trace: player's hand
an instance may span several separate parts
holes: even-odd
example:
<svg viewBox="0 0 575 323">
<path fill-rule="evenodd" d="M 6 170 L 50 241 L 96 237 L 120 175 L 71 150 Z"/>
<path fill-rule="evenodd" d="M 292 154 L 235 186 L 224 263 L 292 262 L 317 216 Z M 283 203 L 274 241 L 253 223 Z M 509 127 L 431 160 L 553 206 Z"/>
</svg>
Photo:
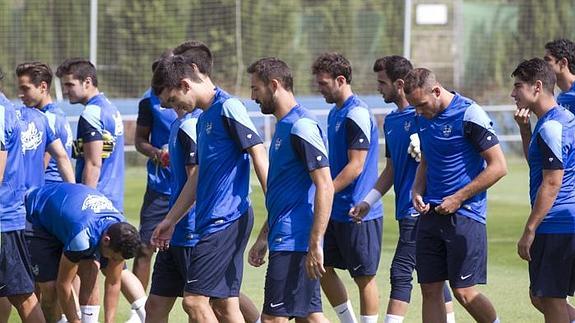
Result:
<svg viewBox="0 0 575 323">
<path fill-rule="evenodd" d="M 435 207 L 435 212 L 442 215 L 452 214 L 456 212 L 460 208 L 463 201 L 455 194 L 454 194 L 444 198 L 441 204 Z"/>
<path fill-rule="evenodd" d="M 176 226 L 169 221 L 165 219 L 159 223 L 156 227 L 152 234 L 151 242 L 150 240 L 151 245 L 163 251 L 167 250 L 169 248 L 169 244 L 171 240 L 175 227 Z"/>
<path fill-rule="evenodd" d="M 265 263 L 265 257 L 268 249 L 267 242 L 265 239 L 257 239 L 253 246 L 250 248 L 248 258 L 248 263 L 251 265 L 255 267 L 259 267 Z"/>
<path fill-rule="evenodd" d="M 170 165 L 170 159 L 168 150 L 162 149 L 159 155 L 158 161 L 160 165 L 164 168 L 168 168 Z"/>
<path fill-rule="evenodd" d="M 530 250 L 532 244 L 535 236 L 535 232 L 527 231 L 526 229 L 517 244 L 517 250 L 519 257 L 527 261 L 531 261 Z"/>
<path fill-rule="evenodd" d="M 323 248 L 320 243 L 310 243 L 308 252 L 306 256 L 305 265 L 307 274 L 310 279 L 317 279 L 321 278 L 326 271 L 323 265 Z"/>
<path fill-rule="evenodd" d="M 514 118 L 520 129 L 530 129 L 531 125 L 530 120 L 530 109 L 526 108 L 517 107 L 514 114 Z"/>
<path fill-rule="evenodd" d="M 367 202 L 363 201 L 362 201 L 358 203 L 358 204 L 351 208 L 348 214 L 355 222 L 361 222 L 362 220 L 370 210 L 370 206 Z"/>
<path fill-rule="evenodd" d="M 414 207 L 418 213 L 423 214 L 427 213 L 430 209 L 430 207 L 429 203 L 424 203 L 423 198 L 421 195 L 417 194 L 413 194 L 412 201 L 412 203 Z"/>
<path fill-rule="evenodd" d="M 407 153 L 418 162 L 422 161 L 421 160 L 421 150 L 419 137 L 417 133 L 413 133 L 415 134 L 410 135 L 410 143 L 408 148 Z"/>
</svg>

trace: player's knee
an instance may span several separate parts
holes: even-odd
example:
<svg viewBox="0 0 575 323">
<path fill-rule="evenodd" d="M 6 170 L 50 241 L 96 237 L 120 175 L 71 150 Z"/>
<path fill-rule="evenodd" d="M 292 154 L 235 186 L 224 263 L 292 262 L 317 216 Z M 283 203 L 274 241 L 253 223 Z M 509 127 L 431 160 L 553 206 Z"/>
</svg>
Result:
<svg viewBox="0 0 575 323">
<path fill-rule="evenodd" d="M 531 303 L 534 307 L 538 309 L 542 309 L 542 305 L 543 305 L 540 297 L 535 297 L 537 296 L 530 295 L 530 299 Z"/>
<path fill-rule="evenodd" d="M 45 304 L 55 304 L 57 301 L 57 286 L 56 281 L 52 281 L 48 282 L 38 283 L 39 288 L 42 296 L 42 303 Z"/>
<path fill-rule="evenodd" d="M 453 295 L 458 301 L 461 305 L 466 306 L 470 304 L 477 295 L 478 293 L 475 289 L 471 288 L 455 288 L 451 291 L 453 291 Z"/>
<path fill-rule="evenodd" d="M 356 284 L 360 290 L 362 290 L 366 288 L 374 286 L 376 287 L 375 282 L 376 282 L 375 278 L 376 277 L 372 275 L 370 276 L 361 276 L 355 277 L 353 278 Z"/>
<path fill-rule="evenodd" d="M 424 298 L 431 299 L 431 298 L 435 299 L 442 298 L 443 292 L 443 283 L 424 283 L 426 284 L 421 284 L 421 289 L 422 295 Z"/>
<path fill-rule="evenodd" d="M 202 308 L 206 305 L 202 303 L 204 302 L 200 302 L 191 297 L 184 297 L 184 298 L 182 302 L 182 306 L 185 312 L 191 317 L 197 317 L 198 315 L 202 310 Z"/>
<path fill-rule="evenodd" d="M 151 296 L 147 298 L 145 306 L 146 315 L 152 322 L 154 318 L 159 318 L 169 313 L 170 307 L 166 306 L 165 302 L 162 302 L 152 295 L 149 295 Z"/>
</svg>

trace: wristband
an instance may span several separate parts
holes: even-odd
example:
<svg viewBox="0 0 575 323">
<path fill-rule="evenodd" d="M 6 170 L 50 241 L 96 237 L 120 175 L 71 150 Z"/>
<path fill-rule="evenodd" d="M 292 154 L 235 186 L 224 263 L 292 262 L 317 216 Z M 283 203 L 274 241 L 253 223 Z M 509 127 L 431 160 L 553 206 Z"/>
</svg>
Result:
<svg viewBox="0 0 575 323">
<path fill-rule="evenodd" d="M 382 195 L 377 189 L 373 189 L 364 197 L 363 201 L 367 203 L 370 207 L 378 201 L 382 196 Z"/>
</svg>

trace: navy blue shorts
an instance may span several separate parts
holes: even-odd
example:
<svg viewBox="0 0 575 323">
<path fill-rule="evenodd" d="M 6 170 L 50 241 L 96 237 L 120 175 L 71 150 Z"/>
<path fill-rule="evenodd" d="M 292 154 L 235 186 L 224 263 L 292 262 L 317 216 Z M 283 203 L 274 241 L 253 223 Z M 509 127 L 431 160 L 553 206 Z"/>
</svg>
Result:
<svg viewBox="0 0 575 323">
<path fill-rule="evenodd" d="M 157 225 L 165 218 L 169 210 L 169 196 L 155 191 L 147 187 L 143 200 L 143 203 L 140 212 L 140 225 L 139 230 L 141 239 L 146 245 L 150 244 L 152 234 Z"/>
<path fill-rule="evenodd" d="M 399 229 L 399 236 L 394 256 L 391 264 L 390 273 L 390 281 L 391 287 L 390 298 L 409 303 L 411 298 L 413 274 L 416 264 L 416 235 L 417 231 L 418 215 L 413 216 L 408 216 L 398 221 Z M 444 296 L 445 302 L 452 302 L 452 297 L 449 288 L 445 283 L 444 292 Z"/>
<path fill-rule="evenodd" d="M 253 225 L 253 211 L 250 206 L 247 212 L 229 226 L 223 230 L 213 233 L 201 238 L 197 245 L 193 247 L 190 257 L 185 289 L 184 290 L 188 293 L 216 298 L 221 298 L 238 297 L 241 285 L 243 274 L 243 256 Z"/>
<path fill-rule="evenodd" d="M 358 223 L 352 222 L 339 222 L 330 220 L 328 224 L 324 238 L 324 266 L 348 270 L 352 277 L 369 276 L 376 275 L 380 259 L 381 252 L 383 217 Z"/>
<path fill-rule="evenodd" d="M 53 235 L 41 227 L 35 226 L 26 232 L 26 237 L 31 257 L 32 268 L 36 281 L 42 283 L 56 280 L 58 275 L 59 265 L 63 251 L 63 244 Z"/>
<path fill-rule="evenodd" d="M 43 227 L 37 226 L 30 227 L 26 232 L 26 238 L 31 257 L 32 271 L 35 277 L 35 281 L 42 282 L 56 281 L 58 274 L 59 266 L 64 247 L 63 243 L 59 241 L 57 237 L 47 231 Z M 100 255 L 99 250 L 82 258 L 82 260 L 94 260 L 100 262 L 100 269 L 105 269 L 108 263 L 108 259 Z M 126 263 L 123 267 L 126 268 Z"/>
<path fill-rule="evenodd" d="M 267 315 L 279 317 L 294 317 L 303 318 L 308 316 L 313 313 L 322 312 L 320 285 L 319 279 L 313 280 L 308 278 L 305 268 L 305 260 L 306 252 L 270 252 L 269 257 L 269 261 L 266 275 L 263 311 Z"/>
<path fill-rule="evenodd" d="M 150 290 L 150 294 L 165 297 L 182 297 L 186 283 L 188 267 L 190 263 L 190 257 L 193 247 L 186 247 L 170 246 L 169 250 L 157 252 L 152 277 L 152 281 Z"/>
<path fill-rule="evenodd" d="M 529 264 L 530 290 L 532 295 L 537 297 L 564 298 L 574 295 L 575 287 L 575 235 L 571 234 L 536 234 L 530 250 L 531 260 Z"/>
<path fill-rule="evenodd" d="M 30 294 L 34 292 L 34 282 L 29 254 L 24 235 L 24 230 L 19 230 L 15 231 L 5 232 L 0 233 L 0 297 L 13 296 L 25 294 Z"/>
<path fill-rule="evenodd" d="M 487 248 L 486 229 L 485 225 L 470 218 L 456 214 L 444 215 L 436 214 L 433 210 L 420 216 L 418 226 L 416 248 L 416 266 L 419 283 L 430 283 L 449 280 L 451 288 L 463 288 L 486 283 Z"/>
</svg>

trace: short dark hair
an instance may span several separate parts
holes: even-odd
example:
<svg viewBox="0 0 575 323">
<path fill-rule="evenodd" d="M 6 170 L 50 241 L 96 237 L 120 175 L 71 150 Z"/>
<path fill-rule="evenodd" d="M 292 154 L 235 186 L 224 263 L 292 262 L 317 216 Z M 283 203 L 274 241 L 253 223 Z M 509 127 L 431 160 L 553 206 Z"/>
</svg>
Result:
<svg viewBox="0 0 575 323">
<path fill-rule="evenodd" d="M 382 57 L 376 60 L 373 66 L 373 71 L 377 73 L 383 70 L 392 82 L 396 81 L 398 79 L 404 79 L 409 72 L 413 69 L 413 67 L 410 61 L 404 57 L 396 55 Z"/>
<path fill-rule="evenodd" d="M 56 73 L 57 77 L 61 78 L 65 75 L 72 74 L 73 78 L 81 81 L 85 81 L 89 77 L 90 77 L 94 86 L 97 88 L 98 84 L 95 66 L 88 60 L 81 58 L 71 58 L 65 60 L 57 69 Z"/>
<path fill-rule="evenodd" d="M 328 73 L 334 79 L 341 75 L 345 78 L 347 83 L 351 85 L 352 77 L 352 70 L 351 63 L 343 55 L 336 52 L 329 52 L 321 54 L 317 57 L 312 66 L 312 73 L 315 75 L 321 73 Z"/>
<path fill-rule="evenodd" d="M 436 77 L 434 73 L 430 70 L 425 68 L 415 68 L 410 71 L 404 78 L 404 91 L 406 95 L 408 95 L 415 90 L 421 88 L 430 88 L 437 83 Z"/>
<path fill-rule="evenodd" d="M 48 86 L 50 88 L 53 77 L 53 73 L 49 66 L 43 63 L 39 62 L 27 62 L 19 64 L 16 68 L 16 73 L 17 77 L 28 76 L 31 82 L 37 87 L 44 81 Z"/>
<path fill-rule="evenodd" d="M 200 72 L 210 77 L 211 73 L 213 64 L 213 57 L 211 52 L 208 46 L 200 41 L 193 40 L 189 40 L 173 48 L 173 55 L 180 55 L 184 57 L 188 65 L 195 64 Z"/>
<path fill-rule="evenodd" d="M 153 61 L 151 66 L 152 70 L 152 72 L 155 70 L 159 62 L 163 59 L 174 55 L 172 49 L 165 49 L 160 56 Z"/>
<path fill-rule="evenodd" d="M 575 43 L 568 39 L 563 38 L 561 39 L 557 39 L 546 43 L 545 48 L 547 50 L 558 60 L 566 58 L 568 62 L 568 67 L 571 74 L 575 74 Z"/>
<path fill-rule="evenodd" d="M 253 63 L 246 69 L 249 74 L 254 74 L 265 83 L 267 84 L 273 79 L 278 80 L 286 90 L 293 92 L 293 77 L 291 71 L 289 67 L 285 62 L 278 58 L 274 57 L 266 57 L 258 60 Z"/>
<path fill-rule="evenodd" d="M 529 84 L 534 84 L 537 80 L 541 81 L 545 90 L 553 95 L 556 81 L 556 76 L 551 67 L 543 59 L 539 58 L 533 58 L 531 59 L 522 61 L 511 74 L 512 77 L 516 77 L 520 80 Z"/>
<path fill-rule="evenodd" d="M 138 230 L 132 225 L 126 222 L 118 222 L 120 223 L 115 223 L 109 226 L 106 233 L 110 238 L 110 242 L 109 247 L 114 252 L 120 252 L 123 259 L 129 259 L 134 258 L 142 246 L 142 242 Z"/>
<path fill-rule="evenodd" d="M 187 62 L 185 58 L 179 55 L 175 55 L 163 59 L 159 61 L 154 71 L 151 84 L 152 90 L 156 95 L 160 95 L 166 89 L 173 89 L 178 88 L 182 79 L 188 78 L 194 81 L 199 81 L 200 79 L 195 70 Z"/>
</svg>

